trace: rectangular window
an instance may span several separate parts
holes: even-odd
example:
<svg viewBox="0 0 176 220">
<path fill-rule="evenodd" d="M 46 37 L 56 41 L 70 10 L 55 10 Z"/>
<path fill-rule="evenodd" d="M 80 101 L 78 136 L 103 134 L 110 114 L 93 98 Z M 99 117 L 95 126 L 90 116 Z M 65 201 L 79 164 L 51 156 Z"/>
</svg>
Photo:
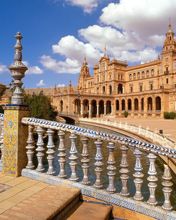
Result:
<svg viewBox="0 0 176 220">
<path fill-rule="evenodd" d="M 167 77 L 166 79 L 166 84 L 168 84 L 169 83 L 169 79 Z"/>
</svg>

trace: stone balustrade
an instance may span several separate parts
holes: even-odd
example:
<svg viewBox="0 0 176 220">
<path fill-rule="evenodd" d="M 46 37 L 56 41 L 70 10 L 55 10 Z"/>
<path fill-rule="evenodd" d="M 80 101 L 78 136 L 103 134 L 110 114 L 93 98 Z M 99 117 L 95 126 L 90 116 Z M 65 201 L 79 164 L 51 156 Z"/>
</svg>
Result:
<svg viewBox="0 0 176 220">
<path fill-rule="evenodd" d="M 117 128 L 122 129 L 129 132 L 136 134 L 137 134 L 140 136 L 154 140 L 159 144 L 163 146 L 166 146 L 170 148 L 175 148 L 175 142 L 171 139 L 167 137 L 164 135 L 159 134 L 153 131 L 149 130 L 149 128 L 144 128 L 140 126 L 137 126 L 126 123 L 119 122 L 106 120 L 105 119 L 97 118 L 80 118 L 80 121 L 85 122 L 98 123 L 110 126 Z"/>
<path fill-rule="evenodd" d="M 115 177 L 118 172 L 120 174 L 121 186 L 120 196 L 121 195 L 125 197 L 131 195 L 128 188 L 129 172 L 132 168 L 133 176 L 133 180 L 135 187 L 135 193 L 132 198 L 137 201 L 144 201 L 142 186 L 144 179 L 143 169 L 141 161 L 141 156 L 143 152 L 147 152 L 148 163 L 149 163 L 147 180 L 148 184 L 149 195 L 146 202 L 155 207 L 158 203 L 155 195 L 157 186 L 158 176 L 156 170 L 155 162 L 158 155 L 163 155 L 169 157 L 176 158 L 176 150 L 161 146 L 140 141 L 120 135 L 96 131 L 89 129 L 71 125 L 34 118 L 23 118 L 22 123 L 28 126 L 28 136 L 26 148 L 28 160 L 26 168 L 35 170 L 42 173 L 45 172 L 49 175 L 55 175 L 56 171 L 54 159 L 55 160 L 56 155 L 58 159 L 59 169 L 58 178 L 69 178 L 70 181 L 79 181 L 85 185 L 90 185 L 97 189 L 105 189 L 105 186 L 102 180 L 102 172 L 106 164 L 106 176 L 108 183 L 105 190 L 110 193 L 116 193 Z M 164 201 L 161 207 L 165 210 L 172 210 L 172 206 L 170 200 L 170 196 L 172 192 L 172 177 L 168 165 L 164 164 L 164 170 L 162 178 L 162 189 L 164 197 Z M 93 139 L 94 145 L 90 147 L 96 147 L 96 152 L 94 156 L 94 172 L 90 174 L 90 162 L 93 158 L 90 158 L 89 150 L 89 141 Z M 120 144 L 121 156 L 120 168 L 118 171 L 116 165 L 115 152 L 117 145 Z M 135 163 L 134 167 L 129 167 L 128 160 L 128 152 L 129 148 L 133 151 L 135 159 Z M 103 157 L 102 150 L 103 143 L 107 143 L 106 146 L 108 154 L 107 162 Z M 65 134 L 69 132 L 70 146 L 65 146 Z M 82 148 L 82 152 L 78 153 L 77 144 L 77 139 L 80 138 Z M 81 181 L 78 175 L 78 168 L 82 170 L 83 175 Z M 59 142 L 54 142 L 54 136 L 57 132 Z M 90 180 L 92 175 L 96 174 L 94 184 Z M 70 176 L 67 172 L 66 166 L 70 166 Z M 34 133 L 37 134 L 37 138 L 34 142 Z M 67 155 L 66 151 L 69 147 L 69 155 Z M 34 156 L 36 156 L 36 160 L 34 163 Z M 43 140 L 47 138 L 47 143 Z"/>
<path fill-rule="evenodd" d="M 161 155 L 170 158 L 176 158 L 176 150 L 165 147 L 152 144 L 116 134 L 102 132 L 67 124 L 40 119 L 26 117 L 22 119 L 22 124 L 28 126 L 28 134 L 26 148 L 27 159 L 26 170 L 32 170 L 38 173 L 44 173 L 50 176 L 54 176 L 61 179 L 67 179 L 73 182 L 78 182 L 85 187 L 91 187 L 97 190 L 108 192 L 111 195 L 117 194 L 123 197 L 129 197 L 137 202 L 143 202 L 145 205 L 161 207 L 158 209 L 165 211 L 169 211 L 173 209 L 173 204 L 170 199 L 173 185 L 171 172 L 168 165 L 164 163 L 164 170 L 161 176 L 157 173 L 156 164 L 157 156 Z M 161 186 L 160 191 L 162 194 L 163 202 L 157 200 L 156 193 L 158 186 L 158 180 L 161 180 Z M 129 151 L 133 152 L 134 162 L 134 166 L 129 165 L 128 159 Z M 115 153 L 120 147 L 121 155 L 120 163 L 117 167 L 117 159 Z M 144 176 L 143 170 L 147 168 L 142 165 L 142 156 L 145 157 L 148 171 Z M 131 182 L 132 180 L 135 190 L 133 193 L 130 192 L 129 181 L 131 186 Z M 144 182 L 146 187 L 148 187 L 148 196 L 143 190 Z M 77 139 L 80 139 L 81 150 L 78 151 Z M 117 175 L 120 182 L 120 192 L 117 188 Z M 105 149 L 107 153 L 107 157 L 104 157 L 103 152 Z M 94 153 L 91 157 L 90 155 L 90 147 Z M 65 144 L 65 139 L 68 139 L 70 144 Z"/>
</svg>

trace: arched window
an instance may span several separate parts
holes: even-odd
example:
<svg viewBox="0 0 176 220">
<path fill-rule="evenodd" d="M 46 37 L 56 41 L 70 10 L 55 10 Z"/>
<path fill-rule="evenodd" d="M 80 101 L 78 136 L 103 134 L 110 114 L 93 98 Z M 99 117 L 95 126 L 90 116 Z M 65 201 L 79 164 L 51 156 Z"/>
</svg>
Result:
<svg viewBox="0 0 176 220">
<path fill-rule="evenodd" d="M 116 100 L 116 111 L 119 111 L 119 100 Z"/>
<path fill-rule="evenodd" d="M 120 82 L 118 85 L 118 94 L 122 94 L 123 92 L 123 86 Z"/>
<path fill-rule="evenodd" d="M 63 112 L 63 101 L 61 99 L 60 104 L 60 112 Z"/>
<path fill-rule="evenodd" d="M 137 111 L 138 111 L 139 107 L 138 106 L 138 99 L 136 97 L 134 100 L 134 110 Z"/>
<path fill-rule="evenodd" d="M 132 110 L 132 106 L 131 99 L 128 99 L 128 110 L 131 111 Z"/>
<path fill-rule="evenodd" d="M 132 80 L 132 74 L 129 74 L 129 80 Z"/>
<path fill-rule="evenodd" d="M 141 101 L 141 111 L 144 111 L 144 98 L 142 98 Z"/>
<path fill-rule="evenodd" d="M 161 99 L 158 95 L 155 100 L 156 110 L 157 111 L 161 111 Z"/>
<path fill-rule="evenodd" d="M 122 111 L 126 110 L 125 109 L 125 100 L 123 98 L 122 103 Z"/>
<path fill-rule="evenodd" d="M 107 101 L 106 104 L 106 113 L 109 114 L 110 114 L 112 109 L 111 108 L 111 101 Z"/>
<path fill-rule="evenodd" d="M 112 86 L 110 84 L 109 89 L 109 94 L 112 94 Z"/>
<path fill-rule="evenodd" d="M 148 111 L 152 111 L 153 107 L 152 104 L 153 106 L 152 98 L 150 96 L 147 100 L 147 103 Z"/>
</svg>

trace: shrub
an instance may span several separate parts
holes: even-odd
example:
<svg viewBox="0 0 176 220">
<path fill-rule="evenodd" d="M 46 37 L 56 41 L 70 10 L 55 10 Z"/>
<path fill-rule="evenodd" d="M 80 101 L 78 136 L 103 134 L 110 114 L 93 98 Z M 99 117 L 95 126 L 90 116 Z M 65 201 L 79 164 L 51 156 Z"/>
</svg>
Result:
<svg viewBox="0 0 176 220">
<path fill-rule="evenodd" d="M 164 118 L 167 119 L 175 119 L 176 117 L 176 112 L 164 112 Z"/>
<path fill-rule="evenodd" d="M 128 116 L 128 112 L 126 111 L 125 110 L 123 114 L 126 119 Z"/>
<path fill-rule="evenodd" d="M 30 95 L 25 95 L 25 104 L 26 104 L 30 107 L 31 111 L 31 117 L 34 117 L 43 119 L 52 120 L 56 120 L 57 113 L 51 104 L 50 99 L 41 92 L 37 95 L 36 94 Z"/>
</svg>

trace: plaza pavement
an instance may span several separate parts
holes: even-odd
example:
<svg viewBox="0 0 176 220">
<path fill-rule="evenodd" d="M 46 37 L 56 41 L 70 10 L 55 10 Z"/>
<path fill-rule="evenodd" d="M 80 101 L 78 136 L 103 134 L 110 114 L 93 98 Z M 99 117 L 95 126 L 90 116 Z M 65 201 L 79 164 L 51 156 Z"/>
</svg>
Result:
<svg viewBox="0 0 176 220">
<path fill-rule="evenodd" d="M 140 126 L 144 128 L 149 128 L 149 130 L 156 132 L 156 130 L 159 134 L 159 130 L 163 130 L 163 134 L 167 137 L 170 138 L 176 142 L 176 120 L 171 120 L 151 118 L 142 119 L 138 118 L 131 118 L 127 117 L 129 118 L 111 118 L 108 120 L 112 121 L 116 120 L 118 122 L 126 123 L 137 126 Z"/>
</svg>

